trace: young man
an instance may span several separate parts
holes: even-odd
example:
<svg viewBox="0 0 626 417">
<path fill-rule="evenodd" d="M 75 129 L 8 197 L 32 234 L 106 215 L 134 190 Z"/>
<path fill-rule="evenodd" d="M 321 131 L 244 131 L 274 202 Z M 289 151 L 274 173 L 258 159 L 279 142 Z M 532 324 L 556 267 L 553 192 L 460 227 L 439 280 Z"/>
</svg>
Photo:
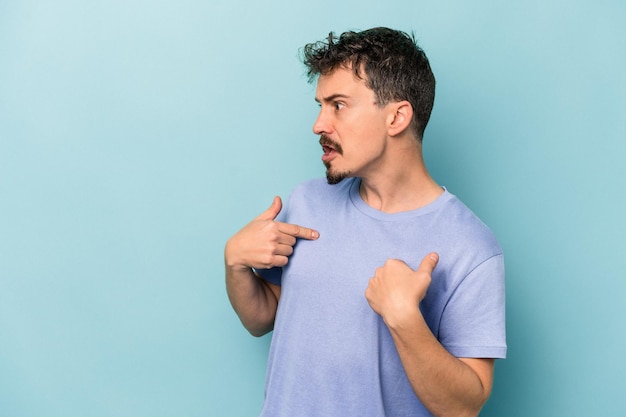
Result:
<svg viewBox="0 0 626 417">
<path fill-rule="evenodd" d="M 504 268 L 502 251 L 489 229 L 459 200 L 429 176 L 422 157 L 422 138 L 433 105 L 435 81 L 425 54 L 408 34 L 383 27 L 359 32 L 350 32 L 304 47 L 304 61 L 312 80 L 317 79 L 316 99 L 321 109 L 312 129 L 320 138 L 327 179 L 304 182 L 294 190 L 286 208 L 277 196 L 269 208 L 227 241 L 225 251 L 226 281 L 229 298 L 246 329 L 258 336 L 273 330 L 262 416 L 360 416 L 476 416 L 489 396 L 493 380 L 494 359 L 506 356 L 504 308 Z"/>
</svg>

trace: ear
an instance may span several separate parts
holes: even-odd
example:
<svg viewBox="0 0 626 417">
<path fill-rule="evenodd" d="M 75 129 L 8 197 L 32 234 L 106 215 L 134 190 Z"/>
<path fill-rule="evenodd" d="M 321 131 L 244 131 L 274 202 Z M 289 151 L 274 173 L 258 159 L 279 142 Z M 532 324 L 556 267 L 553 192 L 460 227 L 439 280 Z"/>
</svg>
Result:
<svg viewBox="0 0 626 417">
<path fill-rule="evenodd" d="M 387 127 L 389 136 L 396 136 L 402 133 L 408 129 L 412 121 L 413 115 L 413 110 L 411 104 L 407 101 L 402 101 L 398 102 L 394 102 L 389 104 L 388 122 Z"/>
</svg>

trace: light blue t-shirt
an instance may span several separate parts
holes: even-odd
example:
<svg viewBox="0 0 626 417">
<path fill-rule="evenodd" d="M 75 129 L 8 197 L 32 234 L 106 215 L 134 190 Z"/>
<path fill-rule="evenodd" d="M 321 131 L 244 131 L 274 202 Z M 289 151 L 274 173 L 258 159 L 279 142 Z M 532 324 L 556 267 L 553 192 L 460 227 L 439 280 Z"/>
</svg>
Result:
<svg viewBox="0 0 626 417">
<path fill-rule="evenodd" d="M 430 416 L 414 393 L 404 371 L 389 331 L 379 315 L 371 309 L 364 294 L 374 270 L 390 258 L 400 259 L 416 270 L 425 255 L 433 251 L 439 253 L 440 258 L 426 296 L 420 307 L 431 330 L 446 349 L 457 357 L 502 358 L 506 356 L 505 323 L 504 264 L 501 248 L 490 230 L 459 200 L 446 189 L 434 203 L 413 211 L 390 214 L 371 208 L 359 197 L 359 178 L 352 178 L 330 186 L 324 179 L 308 181 L 296 187 L 280 216 L 279 220 L 315 229 L 321 234 L 316 241 L 299 240 L 286 267 L 257 271 L 267 280 L 281 285 L 281 293 L 270 350 L 262 417 L 403 417 Z"/>
</svg>

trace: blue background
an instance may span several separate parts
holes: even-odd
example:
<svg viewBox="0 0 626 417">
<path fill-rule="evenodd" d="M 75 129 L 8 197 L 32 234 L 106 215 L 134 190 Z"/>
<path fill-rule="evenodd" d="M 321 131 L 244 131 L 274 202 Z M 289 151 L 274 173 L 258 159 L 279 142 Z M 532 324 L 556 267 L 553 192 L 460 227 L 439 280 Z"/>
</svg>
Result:
<svg viewBox="0 0 626 417">
<path fill-rule="evenodd" d="M 269 337 L 255 339 L 247 334 L 230 308 L 224 289 L 222 250 L 227 238 L 267 207 L 275 193 L 285 197 L 298 181 L 323 175 L 319 146 L 310 130 L 318 109 L 298 58 L 298 48 L 333 31 L 384 25 L 414 32 L 429 56 L 438 81 L 436 105 L 425 139 L 425 158 L 434 177 L 465 201 L 496 233 L 506 253 L 509 358 L 497 363 L 495 390 L 482 416 L 624 416 L 626 379 L 625 193 L 626 83 L 626 3 L 620 0 L 572 1 L 321 1 L 307 4 L 294 1 L 105 0 L 0 1 L 0 416 L 255 416 L 261 404 Z"/>
</svg>

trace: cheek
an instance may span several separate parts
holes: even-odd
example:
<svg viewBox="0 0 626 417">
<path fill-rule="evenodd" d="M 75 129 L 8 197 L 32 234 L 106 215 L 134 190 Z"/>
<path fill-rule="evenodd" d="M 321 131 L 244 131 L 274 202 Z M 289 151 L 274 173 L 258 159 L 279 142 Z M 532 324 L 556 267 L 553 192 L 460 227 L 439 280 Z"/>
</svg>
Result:
<svg viewBox="0 0 626 417">
<path fill-rule="evenodd" d="M 384 124 L 379 119 L 379 115 L 361 115 L 361 117 L 348 121 L 341 126 L 337 126 L 337 132 L 341 139 L 344 156 L 350 159 L 369 159 L 383 152 L 385 145 L 386 132 Z"/>
</svg>

